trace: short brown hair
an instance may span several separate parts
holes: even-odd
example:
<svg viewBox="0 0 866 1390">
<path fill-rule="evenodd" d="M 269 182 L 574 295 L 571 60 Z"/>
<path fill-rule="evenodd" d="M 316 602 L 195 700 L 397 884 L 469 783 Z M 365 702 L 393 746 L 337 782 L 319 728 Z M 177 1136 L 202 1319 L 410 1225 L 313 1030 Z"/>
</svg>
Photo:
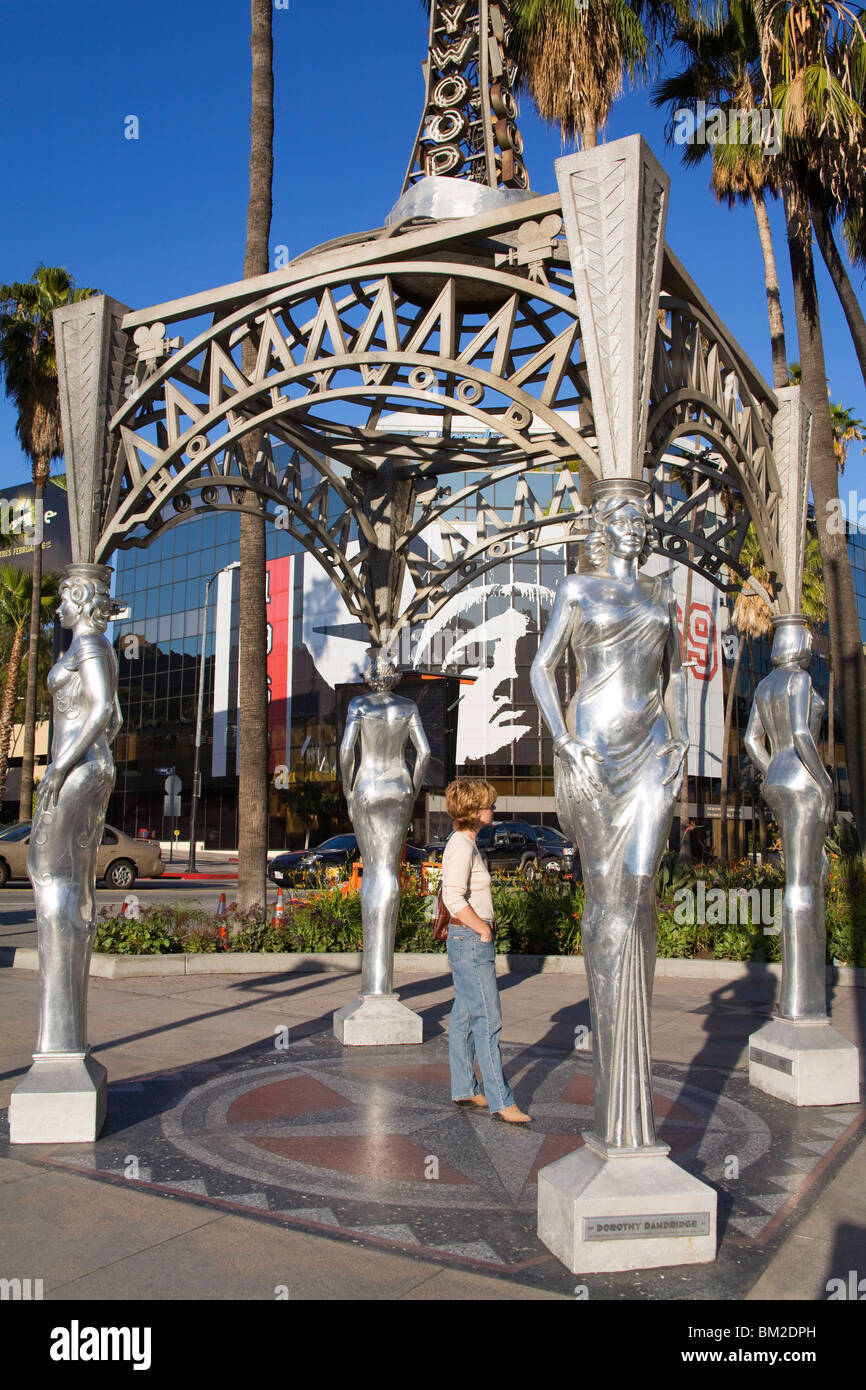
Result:
<svg viewBox="0 0 866 1390">
<path fill-rule="evenodd" d="M 492 808 L 496 799 L 496 790 L 488 780 L 478 778 L 460 778 L 450 783 L 446 790 L 446 809 L 453 822 L 454 830 L 470 830 L 475 828 L 479 812 L 484 809 Z"/>
</svg>

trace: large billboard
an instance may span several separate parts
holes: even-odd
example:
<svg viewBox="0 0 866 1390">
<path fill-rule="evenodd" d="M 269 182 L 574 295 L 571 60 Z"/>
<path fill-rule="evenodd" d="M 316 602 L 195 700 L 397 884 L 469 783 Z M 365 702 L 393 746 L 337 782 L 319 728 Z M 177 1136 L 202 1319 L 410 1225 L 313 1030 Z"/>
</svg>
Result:
<svg viewBox="0 0 866 1390">
<path fill-rule="evenodd" d="M 34 549 L 41 545 L 43 573 L 59 573 L 72 562 L 67 493 L 49 480 L 41 504 L 37 503 L 35 489 L 32 483 L 0 490 L 0 563 L 28 571 L 32 570 Z"/>
<path fill-rule="evenodd" d="M 294 665 L 294 583 L 296 555 L 272 560 L 266 564 L 268 720 L 270 750 L 269 772 L 272 777 L 278 767 L 290 764 L 292 696 Z M 213 744 L 211 774 L 215 778 L 233 775 L 239 771 L 239 742 L 237 736 L 238 683 L 242 676 L 243 655 L 238 641 L 238 570 L 223 570 L 218 576 L 216 589 Z"/>
</svg>

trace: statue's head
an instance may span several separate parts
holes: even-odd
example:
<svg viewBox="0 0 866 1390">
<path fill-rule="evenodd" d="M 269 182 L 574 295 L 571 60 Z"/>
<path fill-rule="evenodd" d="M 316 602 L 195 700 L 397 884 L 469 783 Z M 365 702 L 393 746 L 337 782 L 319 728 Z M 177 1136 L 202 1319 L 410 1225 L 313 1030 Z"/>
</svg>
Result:
<svg viewBox="0 0 866 1390">
<path fill-rule="evenodd" d="M 803 668 L 808 667 L 812 652 L 812 633 L 805 615 L 801 614 L 787 614 L 773 618 L 774 636 L 771 657 L 773 666 L 797 665 Z"/>
<path fill-rule="evenodd" d="M 78 563 L 67 566 L 60 587 L 60 604 L 58 616 L 62 626 L 71 628 L 82 625 L 93 631 L 102 633 L 113 616 L 116 606 L 110 594 L 111 567 L 97 564 Z"/>
<path fill-rule="evenodd" d="M 375 691 L 380 692 L 390 691 L 398 684 L 400 677 L 393 656 L 387 649 L 379 648 L 368 648 L 367 684 Z"/>
<path fill-rule="evenodd" d="M 637 558 L 638 565 L 642 565 L 649 556 L 653 542 L 653 512 L 650 485 L 640 480 L 624 478 L 595 480 L 591 486 L 592 499 L 589 532 L 584 543 L 585 553 L 591 566 L 596 569 L 603 565 L 608 555 L 612 554 L 621 558 Z"/>
</svg>

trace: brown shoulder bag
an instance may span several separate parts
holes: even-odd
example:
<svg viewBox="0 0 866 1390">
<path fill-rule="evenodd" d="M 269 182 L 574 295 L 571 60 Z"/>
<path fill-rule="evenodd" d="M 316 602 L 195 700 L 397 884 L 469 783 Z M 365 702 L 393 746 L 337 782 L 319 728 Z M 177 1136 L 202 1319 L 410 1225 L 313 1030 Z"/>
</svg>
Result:
<svg viewBox="0 0 866 1390">
<path fill-rule="evenodd" d="M 450 918 L 450 913 L 445 905 L 441 888 L 439 889 L 436 911 L 433 921 L 433 938 L 438 941 L 446 941 L 448 937 L 448 929 Z"/>
</svg>

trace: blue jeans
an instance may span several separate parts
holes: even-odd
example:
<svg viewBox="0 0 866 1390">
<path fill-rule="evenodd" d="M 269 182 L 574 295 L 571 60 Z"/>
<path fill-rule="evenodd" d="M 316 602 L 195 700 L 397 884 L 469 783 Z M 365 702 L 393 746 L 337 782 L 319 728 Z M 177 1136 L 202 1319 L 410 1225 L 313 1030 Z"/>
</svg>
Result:
<svg viewBox="0 0 866 1390">
<path fill-rule="evenodd" d="M 491 1112 L 497 1112 L 514 1104 L 514 1096 L 504 1077 L 499 1042 L 502 1024 L 502 1017 L 495 972 L 495 941 L 482 942 L 478 934 L 466 927 L 452 924 L 448 928 L 447 951 L 453 977 L 455 996 L 449 1027 L 449 1053 L 452 1099 L 463 1099 L 479 1093 L 480 1089 L 474 1070 L 474 1062 L 477 1057 L 483 1079 L 483 1089 Z"/>
</svg>

